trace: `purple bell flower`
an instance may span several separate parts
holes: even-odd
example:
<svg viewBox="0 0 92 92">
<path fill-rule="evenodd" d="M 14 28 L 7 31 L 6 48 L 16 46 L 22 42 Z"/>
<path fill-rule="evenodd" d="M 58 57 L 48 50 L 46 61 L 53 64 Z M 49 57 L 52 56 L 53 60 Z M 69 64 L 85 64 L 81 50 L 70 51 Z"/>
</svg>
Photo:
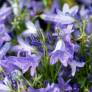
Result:
<svg viewBox="0 0 92 92">
<path fill-rule="evenodd" d="M 72 17 L 70 17 L 76 15 L 76 14 L 78 11 L 78 6 L 75 6 L 70 9 L 69 8 L 68 4 L 65 4 L 63 7 L 63 11 L 61 11 L 58 9 L 56 10 L 57 14 L 52 14 L 48 13 L 50 14 L 45 14 L 45 13 L 40 16 L 43 20 L 50 21 L 55 23 L 64 24 L 70 24 L 74 22 L 76 20 Z"/>
<path fill-rule="evenodd" d="M 69 58 L 69 56 L 67 52 L 65 52 L 65 44 L 61 39 L 57 42 L 56 47 L 54 51 L 52 51 L 50 61 L 51 64 L 56 64 L 54 63 L 58 62 L 59 59 L 61 63 L 65 66 L 67 66 L 67 62 Z"/>
<path fill-rule="evenodd" d="M 19 45 L 16 45 L 11 48 L 11 51 L 17 52 L 17 55 L 20 56 L 20 52 L 21 52 L 25 51 L 26 53 L 26 55 L 31 55 L 31 52 L 36 52 L 35 48 L 33 46 L 29 46 L 31 45 L 26 41 L 25 42 L 21 36 L 18 36 L 17 38 Z"/>
<path fill-rule="evenodd" d="M 17 67 L 22 70 L 23 73 L 27 72 L 30 68 L 30 72 L 31 76 L 34 76 L 36 73 L 36 69 L 38 66 L 40 61 L 40 57 L 35 55 L 30 55 L 32 56 L 24 57 L 20 57 L 12 56 L 6 57 L 4 61 L 2 60 L 1 64 L 8 64 L 8 65 L 11 64 Z M 3 65 L 3 66 L 4 66 L 5 65 Z"/>
<path fill-rule="evenodd" d="M 60 30 L 59 34 L 61 38 L 57 41 L 55 49 L 51 52 L 51 56 L 50 61 L 51 64 L 55 64 L 59 59 L 61 63 L 66 67 L 68 66 L 68 59 L 73 58 L 74 50 L 75 46 L 71 41 L 71 33 L 73 32 L 72 27 L 71 25 L 69 26 L 65 29 L 61 30 L 63 31 Z M 58 33 L 55 34 L 58 36 Z"/>
<path fill-rule="evenodd" d="M 43 20 L 50 21 L 55 23 L 66 24 L 70 24 L 74 22 L 75 20 L 71 17 L 67 15 L 66 16 L 61 14 L 57 15 L 59 14 L 43 14 L 40 16 Z"/>
</svg>

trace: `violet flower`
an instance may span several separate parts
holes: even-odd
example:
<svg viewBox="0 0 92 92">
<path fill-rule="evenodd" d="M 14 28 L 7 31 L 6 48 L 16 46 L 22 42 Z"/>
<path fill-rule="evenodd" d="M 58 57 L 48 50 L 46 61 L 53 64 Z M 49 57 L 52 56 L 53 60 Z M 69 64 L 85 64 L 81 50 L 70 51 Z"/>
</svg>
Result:
<svg viewBox="0 0 92 92">
<path fill-rule="evenodd" d="M 63 30 L 63 31 L 60 30 L 59 34 L 61 38 L 58 40 L 55 48 L 51 53 L 50 63 L 53 64 L 55 64 L 59 59 L 61 63 L 62 63 L 66 68 L 68 64 L 67 63 L 69 58 L 73 58 L 74 50 L 75 45 L 71 42 L 71 34 L 73 31 L 72 29 L 71 31 L 72 27 L 70 26 L 68 27 L 66 27 L 68 28 Z M 57 35 L 58 37 L 58 33 L 54 33 Z"/>
<path fill-rule="evenodd" d="M 56 47 L 54 51 L 52 51 L 50 61 L 51 64 L 56 64 L 54 63 L 58 62 L 59 59 L 61 63 L 66 67 L 67 66 L 67 62 L 69 58 L 69 56 L 67 52 L 65 52 L 65 44 L 61 39 L 57 42 Z"/>
<path fill-rule="evenodd" d="M 35 48 L 32 46 L 30 46 L 30 44 L 28 42 L 24 41 L 22 37 L 20 36 L 17 37 L 17 38 L 19 45 L 13 46 L 11 50 L 17 52 L 18 52 L 18 56 L 21 54 L 19 53 L 25 51 L 26 53 L 26 55 L 31 55 L 31 52 L 36 52 Z"/>
<path fill-rule="evenodd" d="M 43 20 L 50 21 L 55 23 L 66 24 L 70 24 L 74 22 L 75 20 L 71 17 L 67 15 L 57 14 L 43 14 L 40 16 Z"/>
<path fill-rule="evenodd" d="M 36 69 L 38 66 L 40 61 L 40 57 L 35 55 L 30 55 L 32 56 L 24 57 L 18 57 L 12 56 L 6 57 L 4 61 L 2 60 L 1 64 L 10 64 L 17 66 L 18 68 L 22 70 L 23 73 L 27 72 L 30 68 L 30 72 L 31 76 L 34 76 L 36 73 Z M 4 66 L 5 65 L 3 65 L 3 66 Z"/>
<path fill-rule="evenodd" d="M 63 7 L 63 11 L 60 11 L 58 8 L 56 12 L 58 13 L 56 14 L 45 14 L 45 13 L 40 16 L 43 20 L 49 21 L 62 24 L 70 24 L 74 22 L 76 20 L 72 17 L 70 17 L 76 15 L 76 14 L 78 11 L 78 6 L 74 6 L 73 8 L 69 9 L 68 3 L 67 5 L 66 3 Z"/>
</svg>

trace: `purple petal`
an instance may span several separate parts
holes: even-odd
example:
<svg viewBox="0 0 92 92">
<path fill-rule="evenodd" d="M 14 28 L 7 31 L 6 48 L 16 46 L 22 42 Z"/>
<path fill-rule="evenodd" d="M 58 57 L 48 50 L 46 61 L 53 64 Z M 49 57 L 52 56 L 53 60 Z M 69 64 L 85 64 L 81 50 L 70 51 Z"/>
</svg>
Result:
<svg viewBox="0 0 92 92">
<path fill-rule="evenodd" d="M 72 17 L 63 15 L 51 14 L 42 14 L 40 17 L 45 20 L 48 21 L 49 21 L 62 24 L 70 24 L 74 22 L 75 21 Z"/>
<path fill-rule="evenodd" d="M 2 59 L 6 54 L 10 48 L 11 47 L 11 43 L 9 42 L 5 43 L 5 44 L 0 50 L 0 59 Z"/>
<path fill-rule="evenodd" d="M 39 56 L 35 56 L 25 57 L 21 57 L 9 56 L 11 57 L 7 57 L 6 60 L 8 60 L 8 63 L 12 64 L 18 67 L 22 70 L 23 73 L 27 72 L 29 69 L 30 67 L 32 69 L 31 72 L 32 70 L 31 75 L 31 76 L 35 75 L 33 74 L 37 72 L 35 72 L 36 70 L 37 65 L 38 67 L 39 61 Z"/>
</svg>

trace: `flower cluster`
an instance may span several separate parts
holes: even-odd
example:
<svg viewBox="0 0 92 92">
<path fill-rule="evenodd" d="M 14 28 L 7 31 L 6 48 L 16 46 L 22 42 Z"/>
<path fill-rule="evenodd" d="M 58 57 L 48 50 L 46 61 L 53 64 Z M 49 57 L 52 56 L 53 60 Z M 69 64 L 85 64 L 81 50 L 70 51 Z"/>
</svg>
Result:
<svg viewBox="0 0 92 92">
<path fill-rule="evenodd" d="M 38 0 L 9 0 L 3 1 L 1 0 L 0 2 L 3 2 L 1 6 L 0 7 L 0 92 L 87 92 L 91 92 L 92 82 L 92 62 L 91 64 L 92 56 L 91 58 L 92 52 L 92 8 L 91 4 L 92 4 L 91 0 L 76 0 L 76 2 L 80 2 L 81 2 L 80 7 L 79 7 L 78 3 L 77 4 L 72 6 L 67 3 L 62 4 L 64 3 L 58 4 L 62 1 L 58 0 L 42 0 L 44 1 Z"/>
</svg>

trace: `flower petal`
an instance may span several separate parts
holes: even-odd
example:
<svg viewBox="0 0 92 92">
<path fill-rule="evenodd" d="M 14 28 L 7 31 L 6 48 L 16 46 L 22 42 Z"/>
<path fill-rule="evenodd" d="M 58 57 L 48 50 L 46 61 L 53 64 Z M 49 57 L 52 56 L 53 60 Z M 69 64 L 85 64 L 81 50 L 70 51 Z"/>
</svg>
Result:
<svg viewBox="0 0 92 92">
<path fill-rule="evenodd" d="M 68 12 L 69 12 L 69 6 L 66 2 L 63 7 L 63 12 L 64 14 Z"/>
<path fill-rule="evenodd" d="M 49 21 L 62 24 L 70 24 L 74 22 L 75 21 L 74 18 L 71 17 L 67 15 L 63 15 L 51 14 L 42 14 L 40 17 L 43 19 L 47 21 Z"/>
<path fill-rule="evenodd" d="M 59 39 L 61 40 L 58 40 L 55 48 L 53 52 L 52 53 L 56 52 L 58 50 L 64 51 L 65 49 L 65 42 L 64 44 L 63 40 Z"/>
<path fill-rule="evenodd" d="M 77 6 L 75 6 L 71 8 L 69 12 L 72 16 L 76 15 L 76 14 L 78 11 L 79 7 Z"/>
</svg>

